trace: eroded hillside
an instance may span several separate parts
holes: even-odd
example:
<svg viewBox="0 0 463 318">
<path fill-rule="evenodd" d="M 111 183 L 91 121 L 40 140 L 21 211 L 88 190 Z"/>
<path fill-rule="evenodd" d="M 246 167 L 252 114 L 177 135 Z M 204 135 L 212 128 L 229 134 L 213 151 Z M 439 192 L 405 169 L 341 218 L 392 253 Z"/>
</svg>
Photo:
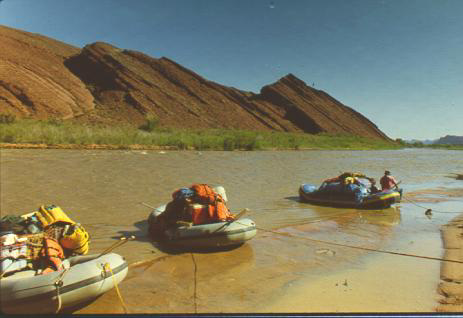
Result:
<svg viewBox="0 0 463 318">
<path fill-rule="evenodd" d="M 0 52 L 0 112 L 12 113 L 19 117 L 29 117 L 41 119 L 52 117 L 89 122 L 100 122 L 108 124 L 126 123 L 139 126 L 149 118 L 157 118 L 161 126 L 183 128 L 218 128 L 316 133 L 345 133 L 383 139 L 388 139 L 371 121 L 351 108 L 344 105 L 323 91 L 312 88 L 296 77 L 290 74 L 265 87 L 257 94 L 218 84 L 208 80 L 165 57 L 154 58 L 137 51 L 123 50 L 103 42 L 93 43 L 80 49 L 43 36 L 0 26 L 0 38 L 3 48 Z"/>
</svg>

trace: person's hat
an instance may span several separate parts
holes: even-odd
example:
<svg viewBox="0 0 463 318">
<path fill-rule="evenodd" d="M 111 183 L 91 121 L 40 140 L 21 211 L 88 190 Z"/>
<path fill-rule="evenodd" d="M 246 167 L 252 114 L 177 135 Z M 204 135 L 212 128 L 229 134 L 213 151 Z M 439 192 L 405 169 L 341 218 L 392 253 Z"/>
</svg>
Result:
<svg viewBox="0 0 463 318">
<path fill-rule="evenodd" d="M 387 170 L 383 173 L 386 175 L 390 175 L 391 174 L 390 171 Z"/>
</svg>

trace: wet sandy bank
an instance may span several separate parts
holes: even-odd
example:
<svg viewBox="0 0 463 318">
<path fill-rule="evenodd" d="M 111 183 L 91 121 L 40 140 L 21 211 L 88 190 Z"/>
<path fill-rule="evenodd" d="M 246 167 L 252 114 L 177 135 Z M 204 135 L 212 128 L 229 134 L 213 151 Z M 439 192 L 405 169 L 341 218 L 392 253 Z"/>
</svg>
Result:
<svg viewBox="0 0 463 318">
<path fill-rule="evenodd" d="M 328 272 L 339 270 L 351 263 L 357 263 L 366 253 L 362 251 L 332 248 L 323 244 L 317 244 L 304 240 L 304 234 L 310 233 L 314 234 L 322 230 L 316 225 L 302 225 L 273 231 L 272 233 L 261 231 L 259 236 L 240 247 L 227 251 L 211 253 L 193 253 L 165 254 L 159 250 L 155 251 L 153 260 L 130 262 L 130 270 L 128 276 L 121 284 L 120 288 L 129 313 L 222 313 L 266 311 L 270 305 L 283 297 L 294 284 L 309 273 L 324 276 Z M 80 314 L 124 313 L 115 291 L 110 291 L 91 304 L 74 313 Z M 381 245 L 382 241 L 372 237 L 368 245 L 373 248 Z M 300 239 L 290 238 L 289 234 Z"/>
<path fill-rule="evenodd" d="M 443 187 L 438 188 L 430 189 L 425 189 L 417 191 L 409 192 L 405 192 L 403 200 L 407 202 L 433 203 L 444 202 L 450 200 L 456 200 L 454 199 L 460 200 L 463 196 L 463 188 L 453 188 L 451 189 Z"/>
<path fill-rule="evenodd" d="M 440 305 L 437 307 L 437 311 L 444 312 L 463 312 L 463 264 L 444 262 L 441 267 L 441 282 L 438 287 L 438 291 L 443 297 L 440 301 L 439 299 Z M 463 214 L 441 227 L 442 236 L 444 247 L 444 258 L 447 259 L 457 260 L 463 262 Z"/>
<path fill-rule="evenodd" d="M 437 291 L 442 297 L 439 301 L 436 311 L 441 312 L 463 312 L 463 264 L 451 262 L 442 262 L 440 273 L 440 281 Z M 448 259 L 463 262 L 463 213 L 452 220 L 447 224 L 441 226 L 441 234 L 444 252 L 443 259 Z M 463 196 L 463 188 L 439 188 L 435 189 L 428 189 L 407 193 L 405 197 L 413 202 L 425 202 L 432 203 L 443 202 L 449 200 L 460 200 Z"/>
</svg>

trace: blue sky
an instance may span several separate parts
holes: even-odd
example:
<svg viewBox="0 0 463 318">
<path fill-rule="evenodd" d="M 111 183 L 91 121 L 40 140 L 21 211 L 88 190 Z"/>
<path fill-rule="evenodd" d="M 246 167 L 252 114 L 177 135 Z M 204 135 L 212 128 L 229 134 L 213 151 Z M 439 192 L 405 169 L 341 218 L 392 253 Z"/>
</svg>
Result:
<svg viewBox="0 0 463 318">
<path fill-rule="evenodd" d="M 108 42 L 120 48 L 138 50 L 157 58 L 165 56 L 191 69 L 207 79 L 243 90 L 258 92 L 262 86 L 272 83 L 291 72 L 309 85 L 322 90 L 366 116 L 390 137 L 408 139 L 434 139 L 449 134 L 463 136 L 463 0 L 190 0 L 86 0 L 74 1 L 52 0 L 5 0 L 0 3 L 0 24 L 48 36 L 79 47 L 98 41 Z"/>
</svg>

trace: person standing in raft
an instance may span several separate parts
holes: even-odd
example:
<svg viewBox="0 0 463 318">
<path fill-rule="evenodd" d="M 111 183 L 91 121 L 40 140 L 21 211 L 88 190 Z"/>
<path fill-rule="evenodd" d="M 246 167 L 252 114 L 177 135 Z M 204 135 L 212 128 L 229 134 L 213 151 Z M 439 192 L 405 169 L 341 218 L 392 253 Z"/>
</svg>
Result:
<svg viewBox="0 0 463 318">
<path fill-rule="evenodd" d="M 394 177 L 392 176 L 391 175 L 390 171 L 387 170 L 384 172 L 384 176 L 380 179 L 380 183 L 383 191 L 392 189 L 396 187 L 398 188 L 398 184 Z"/>
</svg>

